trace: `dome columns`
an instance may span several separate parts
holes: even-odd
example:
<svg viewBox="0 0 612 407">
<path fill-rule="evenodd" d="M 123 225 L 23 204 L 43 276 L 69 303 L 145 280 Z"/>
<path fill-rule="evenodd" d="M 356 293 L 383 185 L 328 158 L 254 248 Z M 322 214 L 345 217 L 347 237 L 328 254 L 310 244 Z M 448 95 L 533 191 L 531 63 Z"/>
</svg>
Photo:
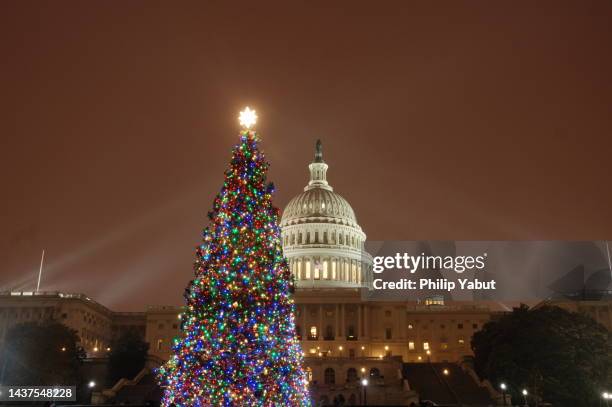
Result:
<svg viewBox="0 0 612 407">
<path fill-rule="evenodd" d="M 316 252 L 311 254 L 306 253 L 290 256 L 290 267 L 298 287 L 311 287 L 316 285 L 317 287 L 336 286 L 351 287 L 367 285 L 368 279 L 367 273 L 369 269 L 368 265 L 363 263 L 362 259 L 348 257 L 342 254 L 338 255 L 324 254 L 320 252 Z"/>
<path fill-rule="evenodd" d="M 314 162 L 309 164 L 310 176 L 310 180 L 308 184 L 304 189 L 306 191 L 315 188 L 320 188 L 332 191 L 333 189 L 328 183 L 326 179 L 326 173 L 328 168 L 327 164 L 323 162 L 318 163 Z"/>
</svg>

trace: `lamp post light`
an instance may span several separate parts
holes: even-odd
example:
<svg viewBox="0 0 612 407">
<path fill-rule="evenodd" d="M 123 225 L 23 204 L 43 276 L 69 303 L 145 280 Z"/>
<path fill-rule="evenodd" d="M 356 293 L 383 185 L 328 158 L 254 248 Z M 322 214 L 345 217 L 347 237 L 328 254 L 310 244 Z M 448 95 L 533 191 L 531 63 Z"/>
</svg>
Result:
<svg viewBox="0 0 612 407">
<path fill-rule="evenodd" d="M 602 394 L 602 398 L 605 400 L 606 406 L 609 406 L 609 401 L 612 397 L 612 394 L 608 393 L 609 392 L 605 392 Z"/>
<path fill-rule="evenodd" d="M 503 404 L 504 406 L 507 405 L 506 402 L 506 392 L 507 388 L 506 384 L 502 382 L 500 385 L 500 389 L 502 390 Z"/>
<path fill-rule="evenodd" d="M 90 389 L 89 394 L 89 402 L 92 403 L 93 393 L 93 391 L 96 385 L 96 382 L 92 380 L 88 382 L 88 388 Z"/>
<path fill-rule="evenodd" d="M 528 394 L 528 393 L 527 389 L 523 389 L 522 392 L 522 394 L 524 398 L 524 405 L 527 406 L 528 406 L 527 398 Z"/>
<path fill-rule="evenodd" d="M 366 406 L 367 406 L 367 392 L 368 380 L 365 378 L 363 378 L 361 382 L 362 388 L 363 386 L 364 401 L 363 405 Z"/>
</svg>

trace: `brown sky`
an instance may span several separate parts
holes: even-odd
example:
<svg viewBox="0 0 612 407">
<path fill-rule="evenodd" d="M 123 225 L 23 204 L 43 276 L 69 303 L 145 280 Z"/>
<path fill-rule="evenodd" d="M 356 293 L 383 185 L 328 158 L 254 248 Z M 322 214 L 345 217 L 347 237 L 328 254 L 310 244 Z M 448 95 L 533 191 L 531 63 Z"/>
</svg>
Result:
<svg viewBox="0 0 612 407">
<path fill-rule="evenodd" d="M 0 5 L 0 178 L 2 189 L 0 220 L 0 289 L 33 287 L 41 248 L 46 248 L 48 262 L 41 288 L 84 292 L 115 309 L 142 309 L 145 304 L 177 303 L 191 274 L 193 251 L 237 137 L 236 112 L 247 104 L 259 110 L 263 147 L 272 166 L 269 178 L 277 184 L 276 204 L 281 207 L 304 186 L 315 139 L 322 138 L 330 183 L 352 204 L 369 239 L 612 239 L 612 114 L 612 1 L 490 2 L 330 1 L 236 2 L 2 1 Z"/>
</svg>

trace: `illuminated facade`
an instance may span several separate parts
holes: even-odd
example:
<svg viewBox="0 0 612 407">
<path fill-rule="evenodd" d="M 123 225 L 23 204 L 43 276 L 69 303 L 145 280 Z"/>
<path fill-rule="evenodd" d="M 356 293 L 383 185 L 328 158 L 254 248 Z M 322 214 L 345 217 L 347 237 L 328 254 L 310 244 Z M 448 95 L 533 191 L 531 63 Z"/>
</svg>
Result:
<svg viewBox="0 0 612 407">
<path fill-rule="evenodd" d="M 0 347 L 8 331 L 15 324 L 26 322 L 40 322 L 54 320 L 62 323 L 77 332 L 80 339 L 80 344 L 84 349 L 89 357 L 104 357 L 109 350 L 112 340 L 127 330 L 132 330 L 144 336 L 145 328 L 145 314 L 140 312 L 114 312 L 82 294 L 72 294 L 56 292 L 1 292 L 0 297 Z"/>
</svg>

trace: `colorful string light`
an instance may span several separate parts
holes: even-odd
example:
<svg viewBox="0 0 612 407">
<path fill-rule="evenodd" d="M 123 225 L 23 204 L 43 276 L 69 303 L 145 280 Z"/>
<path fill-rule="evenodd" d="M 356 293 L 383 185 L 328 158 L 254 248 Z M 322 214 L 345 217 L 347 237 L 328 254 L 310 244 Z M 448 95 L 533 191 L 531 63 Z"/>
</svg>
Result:
<svg viewBox="0 0 612 407">
<path fill-rule="evenodd" d="M 293 283 L 287 262 L 282 252 L 278 221 L 279 211 L 272 204 L 273 185 L 266 183 L 268 164 L 259 148 L 256 132 L 244 129 L 241 133 L 241 142 L 234 147 L 230 167 L 225 173 L 225 182 L 213 205 L 213 210 L 209 213 L 210 225 L 203 231 L 203 242 L 196 250 L 195 277 L 185 291 L 186 308 L 181 317 L 181 334 L 173 343 L 174 355 L 159 370 L 160 385 L 164 386 L 163 406 L 311 406 L 307 379 L 302 368 L 303 356 L 295 330 L 295 307 L 291 294 Z"/>
</svg>

